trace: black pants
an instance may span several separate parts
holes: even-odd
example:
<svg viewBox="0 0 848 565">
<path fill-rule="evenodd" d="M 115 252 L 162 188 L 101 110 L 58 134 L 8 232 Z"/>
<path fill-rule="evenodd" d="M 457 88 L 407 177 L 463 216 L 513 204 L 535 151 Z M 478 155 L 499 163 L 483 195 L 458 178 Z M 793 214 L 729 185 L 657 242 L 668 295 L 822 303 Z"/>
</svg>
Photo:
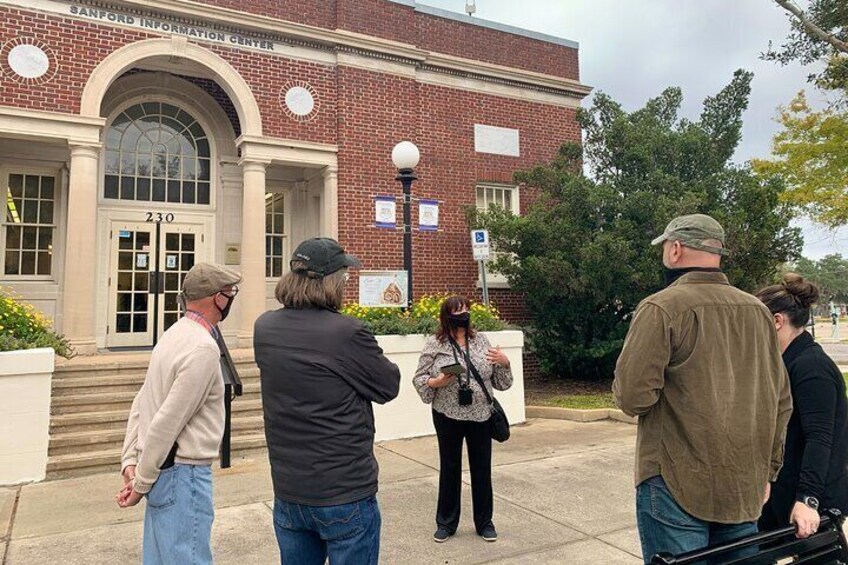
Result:
<svg viewBox="0 0 848 565">
<path fill-rule="evenodd" d="M 468 457 L 470 466 L 474 520 L 476 530 L 479 535 L 491 521 L 493 513 L 493 494 L 491 476 L 492 442 L 487 422 L 457 421 L 433 410 L 433 419 L 438 439 L 440 458 L 440 474 L 438 503 L 436 519 L 437 525 L 445 528 L 452 533 L 456 531 L 459 523 L 461 508 L 461 497 L 462 447 L 464 438 L 467 445 Z"/>
</svg>

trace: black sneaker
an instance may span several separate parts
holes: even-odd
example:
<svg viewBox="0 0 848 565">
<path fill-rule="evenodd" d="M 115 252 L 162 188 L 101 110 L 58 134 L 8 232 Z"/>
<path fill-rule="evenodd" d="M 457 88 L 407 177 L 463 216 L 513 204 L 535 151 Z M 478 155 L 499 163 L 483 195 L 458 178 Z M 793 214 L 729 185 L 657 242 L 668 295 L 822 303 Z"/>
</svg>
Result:
<svg viewBox="0 0 848 565">
<path fill-rule="evenodd" d="M 493 524 L 489 524 L 483 529 L 480 535 L 485 541 L 490 542 L 494 542 L 498 540 L 498 535 L 495 528 Z"/>
<path fill-rule="evenodd" d="M 434 541 L 438 543 L 443 543 L 447 541 L 453 534 L 443 527 L 438 527 L 433 537 Z"/>
</svg>

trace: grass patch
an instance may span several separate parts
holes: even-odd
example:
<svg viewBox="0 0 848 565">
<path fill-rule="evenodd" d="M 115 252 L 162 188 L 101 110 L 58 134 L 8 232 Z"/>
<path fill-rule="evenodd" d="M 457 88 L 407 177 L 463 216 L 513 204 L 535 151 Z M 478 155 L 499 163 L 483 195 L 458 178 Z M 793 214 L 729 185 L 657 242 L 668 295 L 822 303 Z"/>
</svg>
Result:
<svg viewBox="0 0 848 565">
<path fill-rule="evenodd" d="M 545 405 L 574 409 L 597 409 L 616 408 L 611 392 L 604 394 L 590 394 L 568 395 L 561 395 L 553 396 L 545 400 Z"/>
</svg>

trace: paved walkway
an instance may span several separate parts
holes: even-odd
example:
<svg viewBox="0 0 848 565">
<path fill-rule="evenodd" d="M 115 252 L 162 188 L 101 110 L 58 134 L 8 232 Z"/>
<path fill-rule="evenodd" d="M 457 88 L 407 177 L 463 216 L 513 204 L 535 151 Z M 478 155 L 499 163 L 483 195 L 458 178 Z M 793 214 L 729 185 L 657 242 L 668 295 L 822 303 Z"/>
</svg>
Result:
<svg viewBox="0 0 848 565">
<path fill-rule="evenodd" d="M 381 563 L 398 564 L 558 563 L 619 565 L 641 563 L 635 524 L 632 478 L 635 426 L 611 422 L 580 423 L 552 420 L 533 420 L 514 429 L 512 440 L 495 448 L 493 478 L 495 493 L 495 522 L 501 537 L 492 545 L 474 535 L 467 473 L 465 477 L 463 518 L 457 535 L 443 545 L 432 542 L 438 478 L 438 453 L 434 437 L 386 442 L 376 448 L 381 468 L 380 504 L 383 514 Z M 0 561 L 4 565 L 140 563 L 143 507 L 121 511 L 112 500 L 121 483 L 117 475 L 101 475 L 0 490 Z M 213 535 L 213 551 L 218 565 L 280 563 L 272 526 L 270 473 L 265 455 L 261 454 L 236 461 L 232 469 L 215 471 L 216 520 Z"/>
</svg>

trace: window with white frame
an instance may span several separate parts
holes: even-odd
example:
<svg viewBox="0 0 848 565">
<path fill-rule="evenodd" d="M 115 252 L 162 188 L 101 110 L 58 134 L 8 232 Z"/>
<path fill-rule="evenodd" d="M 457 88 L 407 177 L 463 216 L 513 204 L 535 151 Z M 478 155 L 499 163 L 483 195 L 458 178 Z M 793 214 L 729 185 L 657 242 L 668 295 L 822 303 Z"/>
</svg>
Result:
<svg viewBox="0 0 848 565">
<path fill-rule="evenodd" d="M 10 276 L 50 276 L 52 272 L 56 210 L 57 180 L 55 175 L 19 172 L 9 172 L 5 177 L 6 212 L 4 220 L 3 233 L 4 259 L 3 274 Z"/>
<path fill-rule="evenodd" d="M 266 278 L 277 278 L 283 275 L 285 261 L 288 255 L 287 250 L 287 226 L 285 200 L 286 195 L 282 192 L 267 192 L 266 198 Z"/>
<path fill-rule="evenodd" d="M 510 185 L 486 184 L 478 184 L 476 187 L 476 206 L 479 211 L 483 212 L 487 211 L 492 204 L 498 205 L 518 216 L 519 208 L 518 187 Z M 487 273 L 488 283 L 503 286 L 507 285 L 506 277 L 497 273 Z M 497 257 L 497 252 L 493 245 L 489 262 L 494 261 Z"/>
<path fill-rule="evenodd" d="M 519 214 L 518 207 L 517 189 L 515 186 L 493 185 L 478 185 L 476 188 L 476 205 L 478 210 L 486 212 L 491 204 L 499 205 L 514 214 Z"/>
</svg>

